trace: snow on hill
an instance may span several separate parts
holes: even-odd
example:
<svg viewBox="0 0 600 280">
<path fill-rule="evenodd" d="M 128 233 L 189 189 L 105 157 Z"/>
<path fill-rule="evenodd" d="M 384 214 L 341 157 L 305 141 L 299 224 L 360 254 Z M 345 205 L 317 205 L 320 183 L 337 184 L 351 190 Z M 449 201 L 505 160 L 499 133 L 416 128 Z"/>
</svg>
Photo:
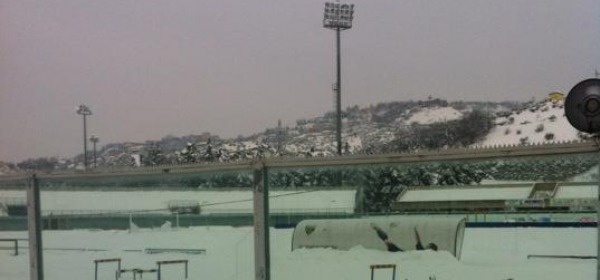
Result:
<svg viewBox="0 0 600 280">
<path fill-rule="evenodd" d="M 508 145 L 543 143 L 546 142 L 553 142 L 572 141 L 581 139 L 577 130 L 572 127 L 565 116 L 563 102 L 554 103 L 547 101 L 529 107 L 525 110 L 513 112 L 506 114 L 495 119 L 495 126 L 481 143 L 476 145 L 481 146 Z"/>
<path fill-rule="evenodd" d="M 18 173 L 20 170 L 13 164 L 2 162 L 0 160 L 0 175 L 9 175 Z"/>
<path fill-rule="evenodd" d="M 444 107 L 437 106 L 433 107 L 428 107 L 419 109 L 418 111 L 412 114 L 412 116 L 405 122 L 408 124 L 416 123 L 421 124 L 430 124 L 438 122 L 450 121 L 460 119 L 463 115 L 463 113 L 451 107 Z"/>
<path fill-rule="evenodd" d="M 393 152 L 400 151 L 398 145 L 405 144 L 404 150 L 412 148 L 405 145 L 421 143 L 432 137 L 439 137 L 433 132 L 425 130 L 429 127 L 436 129 L 436 124 L 460 120 L 475 110 L 483 110 L 489 114 L 495 114 L 494 124 L 485 138 L 472 146 L 493 146 L 533 144 L 579 140 L 582 136 L 568 122 L 564 114 L 563 102 L 554 103 L 545 101 L 517 110 L 523 104 L 483 103 L 473 103 L 457 102 L 450 104 L 443 100 L 435 100 L 428 102 L 392 102 L 364 108 L 352 107 L 346 110 L 342 128 L 342 149 L 344 154 L 377 153 Z M 144 143 L 121 143 L 109 144 L 99 151 L 98 166 L 137 166 L 153 164 L 172 164 L 208 161 L 228 162 L 243 159 L 251 159 L 266 151 L 288 157 L 311 157 L 334 156 L 337 152 L 334 121 L 334 114 L 328 113 L 321 117 L 299 120 L 295 126 L 270 128 L 263 132 L 248 137 L 235 139 L 222 139 L 209 133 L 180 137 L 168 136 L 158 141 L 148 141 Z M 74 169 L 84 158 L 80 155 L 73 159 L 57 165 L 55 169 Z M 16 172 L 14 166 L 0 165 L 0 175 Z M 193 152 L 189 152 L 186 143 L 193 144 Z M 40 165 L 34 160 L 30 165 L 36 167 Z M 410 127 L 415 123 L 420 125 L 418 129 Z M 451 131 L 446 131 L 446 135 L 451 135 Z"/>
</svg>

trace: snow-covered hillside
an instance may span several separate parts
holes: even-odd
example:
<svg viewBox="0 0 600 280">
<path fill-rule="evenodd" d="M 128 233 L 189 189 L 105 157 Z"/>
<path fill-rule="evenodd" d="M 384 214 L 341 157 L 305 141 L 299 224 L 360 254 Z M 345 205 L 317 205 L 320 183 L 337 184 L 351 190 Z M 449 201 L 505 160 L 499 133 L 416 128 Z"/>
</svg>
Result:
<svg viewBox="0 0 600 280">
<path fill-rule="evenodd" d="M 404 123 L 411 124 L 415 123 L 424 125 L 433 124 L 431 123 L 450 121 L 459 119 L 463 117 L 464 113 L 455 109 L 451 107 L 444 107 L 437 106 L 431 107 L 421 108 L 415 111 L 409 119 Z"/>
<path fill-rule="evenodd" d="M 2 162 L 0 160 L 0 175 L 8 175 L 18 173 L 18 168 L 13 164 Z"/>
<path fill-rule="evenodd" d="M 570 125 L 564 114 L 564 108 L 562 100 L 556 103 L 547 101 L 531 106 L 525 110 L 512 112 L 503 116 L 497 117 L 494 122 L 495 126 L 491 130 L 484 140 L 477 145 L 483 146 L 533 144 L 552 142 L 574 141 L 581 139 L 577 130 Z"/>
<path fill-rule="evenodd" d="M 484 138 L 471 146 L 495 146 L 533 144 L 579 140 L 583 137 L 568 122 L 564 114 L 563 102 L 544 101 L 526 106 L 517 103 L 465 102 L 449 102 L 437 99 L 426 101 L 392 102 L 361 108 L 357 106 L 347 108 L 344 113 L 342 129 L 342 154 L 365 154 L 459 147 L 473 143 L 473 139 Z M 322 157 L 337 155 L 336 132 L 334 124 L 335 114 L 329 112 L 323 116 L 298 120 L 295 126 L 268 128 L 263 132 L 251 136 L 234 139 L 223 139 L 207 132 L 200 135 L 191 135 L 180 137 L 168 136 L 158 141 L 147 141 L 143 143 L 116 143 L 105 145 L 98 153 L 98 166 L 144 166 L 153 165 L 210 162 L 227 162 L 252 159 L 267 152 L 274 156 L 297 157 Z M 83 166 L 83 156 L 79 155 L 73 159 L 48 161 L 34 160 L 26 164 L 12 165 L 0 165 L 0 175 L 14 173 L 20 169 L 37 168 L 56 162 L 54 169 L 64 170 Z M 494 117 L 491 127 L 478 121 L 489 116 Z M 473 131 L 480 131 L 479 135 L 465 137 L 464 132 L 473 134 Z M 482 112 L 474 119 L 471 113 Z M 463 120 L 470 122 L 456 125 Z"/>
</svg>

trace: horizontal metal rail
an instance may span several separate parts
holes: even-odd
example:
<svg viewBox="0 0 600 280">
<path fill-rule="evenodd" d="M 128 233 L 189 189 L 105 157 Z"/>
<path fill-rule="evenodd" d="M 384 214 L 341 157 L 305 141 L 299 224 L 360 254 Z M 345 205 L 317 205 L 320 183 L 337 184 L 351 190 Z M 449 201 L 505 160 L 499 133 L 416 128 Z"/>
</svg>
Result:
<svg viewBox="0 0 600 280">
<path fill-rule="evenodd" d="M 570 154 L 577 154 L 597 152 L 598 148 L 594 142 L 587 141 L 556 144 L 507 146 L 479 148 L 451 149 L 432 151 L 421 151 L 406 153 L 375 155 L 357 155 L 336 157 L 317 159 L 285 159 L 275 158 L 264 163 L 267 166 L 273 168 L 308 167 L 325 166 L 343 166 L 385 164 L 427 162 L 435 162 L 480 160 L 511 157 L 546 156 Z"/>
<path fill-rule="evenodd" d="M 544 258 L 563 259 L 594 259 L 598 258 L 596 256 L 582 255 L 529 255 L 528 254 L 527 259 L 536 258 Z"/>
<path fill-rule="evenodd" d="M 204 254 L 206 253 L 206 249 L 200 249 L 180 248 L 146 248 L 145 247 L 144 252 L 148 254 L 167 253 L 173 253 L 192 254 Z M 165 262 L 162 262 L 166 264 L 170 262 L 164 261 Z"/>
</svg>

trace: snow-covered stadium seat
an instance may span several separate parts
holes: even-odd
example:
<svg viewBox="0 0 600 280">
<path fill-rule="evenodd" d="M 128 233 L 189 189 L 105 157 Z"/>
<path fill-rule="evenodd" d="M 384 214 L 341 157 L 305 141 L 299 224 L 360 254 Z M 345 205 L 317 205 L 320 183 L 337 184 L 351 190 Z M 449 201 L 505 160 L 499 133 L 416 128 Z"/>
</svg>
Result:
<svg viewBox="0 0 600 280">
<path fill-rule="evenodd" d="M 294 230 L 292 240 L 292 250 L 303 248 L 332 248 L 342 250 L 346 250 L 359 245 L 365 248 L 376 249 L 385 251 L 386 247 L 371 225 L 375 225 L 385 231 L 392 242 L 404 250 L 414 250 L 417 242 L 414 231 L 415 227 L 420 235 L 423 247 L 430 243 L 435 243 L 439 250 L 447 251 L 456 257 L 460 258 L 464 235 L 466 219 L 454 217 L 407 216 L 397 216 L 374 217 L 355 219 L 306 220 L 299 223 Z"/>
</svg>

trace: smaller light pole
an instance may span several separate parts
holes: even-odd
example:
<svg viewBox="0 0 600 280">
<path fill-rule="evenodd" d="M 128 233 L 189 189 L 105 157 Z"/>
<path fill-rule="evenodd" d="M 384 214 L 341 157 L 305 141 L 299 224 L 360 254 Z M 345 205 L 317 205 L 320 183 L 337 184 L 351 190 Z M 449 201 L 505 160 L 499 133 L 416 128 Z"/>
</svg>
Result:
<svg viewBox="0 0 600 280">
<path fill-rule="evenodd" d="M 99 140 L 98 136 L 94 135 L 91 135 L 89 140 L 93 143 L 93 150 L 94 168 L 98 167 L 97 166 L 96 147 L 97 142 L 99 142 Z"/>
<path fill-rule="evenodd" d="M 80 104 L 76 109 L 77 114 L 78 114 L 83 116 L 83 138 L 84 148 L 83 146 L 84 152 L 84 170 L 87 170 L 87 144 L 86 117 L 92 114 L 91 110 L 86 105 Z"/>
</svg>

